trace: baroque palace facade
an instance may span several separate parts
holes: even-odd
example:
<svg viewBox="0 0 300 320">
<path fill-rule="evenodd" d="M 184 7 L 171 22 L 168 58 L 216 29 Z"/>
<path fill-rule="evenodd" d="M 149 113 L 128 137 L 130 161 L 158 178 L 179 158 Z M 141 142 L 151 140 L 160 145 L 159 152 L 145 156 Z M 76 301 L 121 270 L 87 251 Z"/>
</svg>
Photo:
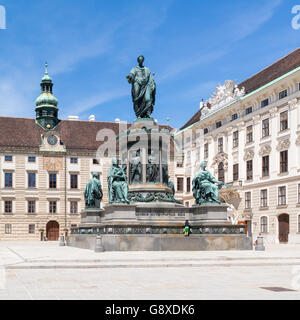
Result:
<svg viewBox="0 0 300 320">
<path fill-rule="evenodd" d="M 176 133 L 176 139 L 183 147 L 182 154 L 177 158 L 176 171 L 177 189 L 176 196 L 188 206 L 194 204 L 192 189 L 192 178 L 199 169 L 200 162 L 206 159 L 208 163 L 208 169 L 217 179 L 229 184 L 230 188 L 221 190 L 220 194 L 230 205 L 230 218 L 236 222 L 248 224 L 248 233 L 253 235 L 254 241 L 260 233 L 268 243 L 300 243 L 300 48 L 238 85 L 231 81 L 226 81 L 224 85 L 219 85 L 214 94 L 206 103 L 201 102 L 199 111 Z"/>
</svg>

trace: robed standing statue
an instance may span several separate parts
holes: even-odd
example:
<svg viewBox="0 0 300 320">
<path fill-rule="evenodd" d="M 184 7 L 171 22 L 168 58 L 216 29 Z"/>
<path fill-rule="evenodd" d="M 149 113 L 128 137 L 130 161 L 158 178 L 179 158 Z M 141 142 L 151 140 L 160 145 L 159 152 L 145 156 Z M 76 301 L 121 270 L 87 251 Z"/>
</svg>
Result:
<svg viewBox="0 0 300 320">
<path fill-rule="evenodd" d="M 99 179 L 98 178 L 98 174 L 94 172 L 93 177 L 93 178 L 89 180 L 86 186 L 84 194 L 86 208 L 100 208 L 100 203 L 103 197 L 103 193 L 101 183 Z"/>
<path fill-rule="evenodd" d="M 155 106 L 156 85 L 150 71 L 147 67 L 143 66 L 144 58 L 143 56 L 139 56 L 137 60 L 139 65 L 135 67 L 131 70 L 129 75 L 127 76 L 128 82 L 132 84 L 132 97 L 134 108 L 135 113 L 138 118 L 151 118 L 151 113 L 152 115 L 154 104 Z"/>
</svg>

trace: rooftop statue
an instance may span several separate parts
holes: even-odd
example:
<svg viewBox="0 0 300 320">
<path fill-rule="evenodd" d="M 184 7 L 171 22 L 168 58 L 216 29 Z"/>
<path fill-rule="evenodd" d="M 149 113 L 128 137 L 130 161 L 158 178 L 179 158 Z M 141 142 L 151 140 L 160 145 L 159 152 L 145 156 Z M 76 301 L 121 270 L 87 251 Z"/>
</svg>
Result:
<svg viewBox="0 0 300 320">
<path fill-rule="evenodd" d="M 132 97 L 134 108 L 135 113 L 138 118 L 150 118 L 153 111 L 153 106 L 155 105 L 156 85 L 150 71 L 147 67 L 143 66 L 144 58 L 143 56 L 139 56 L 137 60 L 139 65 L 133 68 L 130 73 L 127 77 L 129 83 L 132 84 Z"/>
<path fill-rule="evenodd" d="M 192 182 L 193 188 L 193 195 L 196 200 L 196 204 L 199 205 L 207 203 L 214 203 L 221 204 L 221 201 L 219 201 L 218 193 L 218 189 L 217 185 L 222 186 L 226 185 L 222 182 L 217 180 L 212 176 L 210 172 L 206 170 L 207 162 L 203 161 L 200 165 L 201 171 L 197 172 Z"/>
<path fill-rule="evenodd" d="M 89 180 L 86 186 L 84 194 L 86 208 L 100 208 L 100 201 L 102 200 L 103 196 L 102 188 L 100 180 L 98 178 L 98 174 L 94 173 L 93 178 Z"/>
<path fill-rule="evenodd" d="M 109 203 L 125 203 L 129 204 L 128 195 L 128 187 L 127 178 L 123 168 L 119 167 L 119 163 L 118 159 L 114 158 L 112 160 L 112 164 L 108 172 L 108 189 Z"/>
</svg>

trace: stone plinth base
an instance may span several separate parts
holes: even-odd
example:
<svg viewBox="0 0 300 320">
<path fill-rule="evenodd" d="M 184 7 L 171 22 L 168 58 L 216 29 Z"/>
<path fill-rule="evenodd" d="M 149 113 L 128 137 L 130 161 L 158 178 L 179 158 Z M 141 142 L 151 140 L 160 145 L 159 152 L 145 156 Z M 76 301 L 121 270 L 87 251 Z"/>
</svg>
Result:
<svg viewBox="0 0 300 320">
<path fill-rule="evenodd" d="M 82 222 L 80 226 L 72 229 L 71 234 L 67 240 L 68 245 L 95 250 L 96 244 L 96 237 L 101 236 L 103 247 L 105 251 L 136 251 L 187 250 L 191 251 L 202 250 L 241 250 L 252 249 L 252 239 L 247 237 L 245 233 L 245 225 L 231 225 L 227 219 L 227 205 L 223 204 L 216 204 L 197 206 L 190 208 L 174 203 L 157 203 L 123 204 L 110 204 L 106 206 L 104 210 L 84 210 L 82 213 Z M 188 238 L 184 236 L 185 220 L 189 220 L 191 234 Z"/>
<path fill-rule="evenodd" d="M 239 235 L 197 236 L 192 235 L 188 237 L 184 237 L 183 235 L 133 235 L 107 235 L 102 237 L 102 242 L 104 251 L 197 251 L 220 250 L 252 250 L 252 239 L 247 237 L 246 235 Z M 96 240 L 96 235 L 71 235 L 68 239 L 67 245 L 86 249 L 95 250 Z"/>
<path fill-rule="evenodd" d="M 189 209 L 189 220 L 195 222 L 200 222 L 203 224 L 230 224 L 230 223 L 227 218 L 227 210 L 228 206 L 229 205 L 221 203 L 223 204 L 214 204 L 196 205 L 190 208 Z"/>
<path fill-rule="evenodd" d="M 100 223 L 101 219 L 101 213 L 104 211 L 101 209 L 83 209 L 81 213 L 81 224 L 91 224 Z"/>
</svg>

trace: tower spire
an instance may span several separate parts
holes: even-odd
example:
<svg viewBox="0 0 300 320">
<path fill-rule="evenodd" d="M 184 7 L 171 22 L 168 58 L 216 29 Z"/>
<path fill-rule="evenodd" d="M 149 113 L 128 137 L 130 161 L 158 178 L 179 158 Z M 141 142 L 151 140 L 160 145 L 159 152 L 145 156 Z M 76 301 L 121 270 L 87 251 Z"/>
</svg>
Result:
<svg viewBox="0 0 300 320">
<path fill-rule="evenodd" d="M 53 94 L 53 83 L 51 78 L 48 73 L 48 64 L 46 61 L 45 66 L 45 72 L 41 82 L 41 94 L 36 101 L 36 119 L 37 123 L 45 129 L 50 130 L 56 127 L 59 122 L 58 115 L 58 107 L 57 109 L 58 101 Z"/>
</svg>

